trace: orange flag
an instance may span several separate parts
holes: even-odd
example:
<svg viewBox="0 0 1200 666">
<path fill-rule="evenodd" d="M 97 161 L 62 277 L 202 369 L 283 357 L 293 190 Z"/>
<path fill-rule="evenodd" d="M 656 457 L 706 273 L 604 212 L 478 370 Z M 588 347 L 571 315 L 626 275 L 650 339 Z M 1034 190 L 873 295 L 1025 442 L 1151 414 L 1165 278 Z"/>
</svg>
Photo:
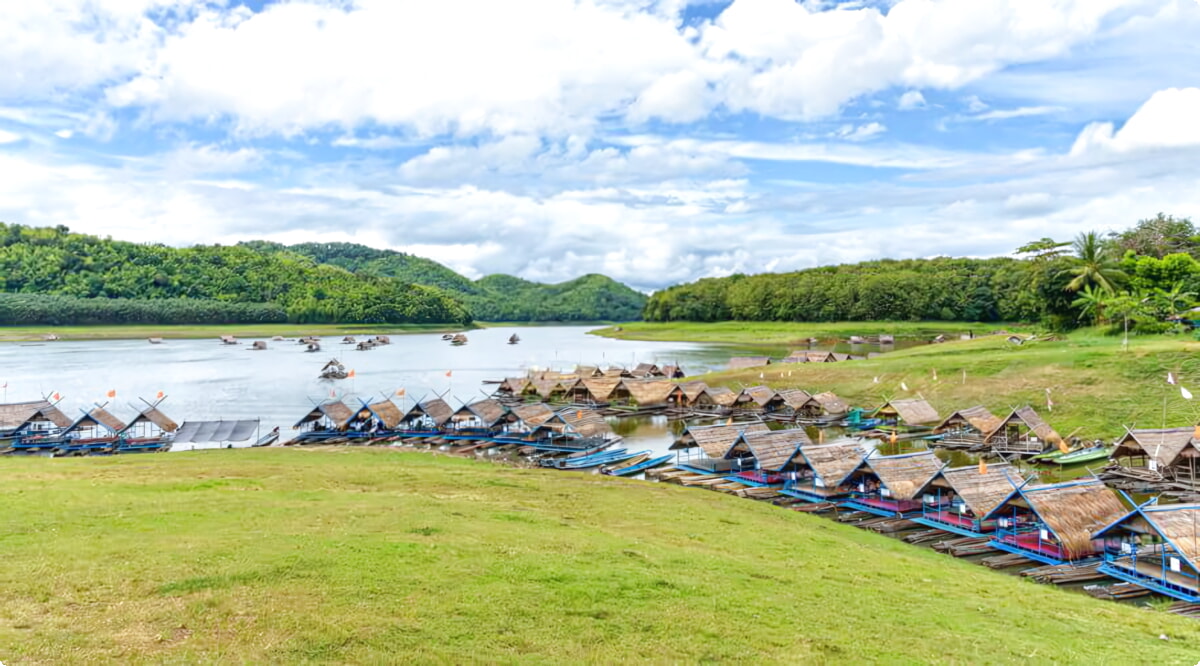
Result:
<svg viewBox="0 0 1200 666">
<path fill-rule="evenodd" d="M 452 371 L 447 370 L 445 374 L 446 377 L 451 377 L 452 375 Z"/>
<path fill-rule="evenodd" d="M 61 398 L 60 394 L 56 392 L 52 396 L 55 401 L 61 400 Z"/>
<path fill-rule="evenodd" d="M 106 395 L 107 395 L 108 398 L 115 398 L 117 394 L 116 390 L 114 389 L 113 389 L 108 391 Z"/>
<path fill-rule="evenodd" d="M 896 444 L 898 440 L 898 436 L 896 431 L 893 431 L 890 436 L 889 440 L 891 444 Z"/>
<path fill-rule="evenodd" d="M 348 373 L 347 377 L 350 378 L 354 378 L 355 376 L 355 370 L 351 369 Z"/>
<path fill-rule="evenodd" d="M 405 388 L 399 388 L 395 393 L 396 396 L 400 396 L 401 397 L 405 396 L 406 392 Z"/>
<path fill-rule="evenodd" d="M 978 470 L 980 475 L 987 475 L 987 465 L 985 459 L 981 456 L 978 462 Z"/>
<path fill-rule="evenodd" d="M 726 426 L 729 426 L 733 424 L 733 418 L 731 417 L 729 417 L 727 421 Z"/>
<path fill-rule="evenodd" d="M 156 393 L 156 399 L 162 399 L 164 396 L 164 392 L 160 391 Z"/>
<path fill-rule="evenodd" d="M 577 410 L 575 415 L 577 419 L 581 419 L 582 418 L 582 414 L 581 410 Z"/>
<path fill-rule="evenodd" d="M 1069 447 L 1065 440 L 1060 439 L 1058 443 L 1058 447 L 1061 453 L 1065 454 L 1070 452 Z"/>
</svg>

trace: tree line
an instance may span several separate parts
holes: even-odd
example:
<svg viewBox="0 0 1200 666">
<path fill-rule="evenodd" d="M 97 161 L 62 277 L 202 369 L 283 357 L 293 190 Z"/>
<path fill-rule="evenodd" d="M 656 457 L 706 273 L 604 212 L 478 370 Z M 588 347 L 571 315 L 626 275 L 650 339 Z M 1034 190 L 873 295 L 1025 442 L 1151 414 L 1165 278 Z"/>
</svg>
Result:
<svg viewBox="0 0 1200 666">
<path fill-rule="evenodd" d="M 1200 237 L 1189 219 L 1160 214 L 1119 233 L 1084 232 L 1070 242 L 1044 238 L 1019 247 L 1012 257 L 985 259 L 945 258 L 873 261 L 782 273 L 708 278 L 656 292 L 649 299 L 642 314 L 647 321 L 710 321 L 733 320 L 784 321 L 924 320 L 1038 322 L 1057 330 L 1085 324 L 1131 325 L 1135 330 L 1150 332 L 1166 330 L 1185 317 L 1200 290 Z"/>
</svg>

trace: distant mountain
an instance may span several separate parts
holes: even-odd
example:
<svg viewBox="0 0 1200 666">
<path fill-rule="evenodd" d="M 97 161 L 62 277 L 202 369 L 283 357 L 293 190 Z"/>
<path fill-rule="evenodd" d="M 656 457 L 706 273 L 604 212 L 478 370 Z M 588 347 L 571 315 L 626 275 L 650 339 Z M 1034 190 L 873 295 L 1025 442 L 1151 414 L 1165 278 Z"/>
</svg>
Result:
<svg viewBox="0 0 1200 666">
<path fill-rule="evenodd" d="M 606 276 L 591 274 L 558 284 L 541 284 L 506 275 L 491 275 L 473 281 L 434 261 L 391 250 L 383 250 L 352 243 L 305 243 L 290 246 L 262 241 L 253 241 L 240 244 L 263 253 L 290 253 L 366 276 L 395 278 L 404 282 L 439 288 L 462 300 L 477 321 L 627 321 L 640 319 L 646 296 Z"/>
</svg>

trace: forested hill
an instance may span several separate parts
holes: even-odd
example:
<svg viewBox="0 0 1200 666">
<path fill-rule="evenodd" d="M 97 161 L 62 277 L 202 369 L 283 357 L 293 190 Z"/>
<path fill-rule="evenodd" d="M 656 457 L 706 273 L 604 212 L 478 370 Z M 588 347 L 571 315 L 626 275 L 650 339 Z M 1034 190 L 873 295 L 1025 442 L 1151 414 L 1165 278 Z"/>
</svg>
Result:
<svg viewBox="0 0 1200 666">
<path fill-rule="evenodd" d="M 310 243 L 291 245 L 254 241 L 241 245 L 264 253 L 289 253 L 310 258 L 319 263 L 337 266 L 362 275 L 396 278 L 407 282 L 438 287 L 452 293 L 466 304 L 475 319 L 486 321 L 626 321 L 640 319 L 646 296 L 605 276 L 592 274 L 558 284 L 540 284 L 505 275 L 492 275 L 473 281 L 434 261 L 391 250 L 383 250 L 353 243 Z"/>
<path fill-rule="evenodd" d="M 362 275 L 295 255 L 258 252 L 248 247 L 202 246 L 179 248 L 117 241 L 69 232 L 66 227 L 40 228 L 0 224 L 0 292 L 0 324 L 86 324 L 139 323 L 172 324 L 293 322 L 328 323 L 433 323 L 466 324 L 472 320 L 469 309 L 449 292 L 396 279 Z"/>
</svg>

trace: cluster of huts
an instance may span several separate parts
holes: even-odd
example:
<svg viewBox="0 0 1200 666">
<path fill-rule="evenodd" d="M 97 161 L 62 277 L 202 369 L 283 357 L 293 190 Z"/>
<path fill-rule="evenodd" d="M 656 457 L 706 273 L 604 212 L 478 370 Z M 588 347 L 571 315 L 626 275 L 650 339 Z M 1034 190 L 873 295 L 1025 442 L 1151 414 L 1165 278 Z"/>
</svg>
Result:
<svg viewBox="0 0 1200 666">
<path fill-rule="evenodd" d="M 7 454 L 74 455 L 90 455 L 163 451 L 170 447 L 173 435 L 180 426 L 158 409 L 158 402 L 147 402 L 130 421 L 125 422 L 114 415 L 103 405 L 97 405 L 73 419 L 66 414 L 53 402 L 44 399 L 35 401 L 0 404 L 0 452 Z"/>
<path fill-rule="evenodd" d="M 1194 603 L 1200 600 L 1200 504 L 1159 504 L 1154 498 L 1140 503 L 1093 477 L 1043 485 L 1006 462 L 950 467 L 929 450 L 885 456 L 866 439 L 845 439 L 828 443 L 813 442 L 804 429 L 773 430 L 761 421 L 738 423 L 730 421 L 724 424 L 687 427 L 672 447 L 680 453 L 674 467 L 653 473 L 654 478 L 786 503 L 800 503 L 805 511 L 839 511 L 841 517 L 859 515 L 940 534 L 959 543 L 970 542 L 973 554 L 989 551 L 1007 554 L 1007 566 L 1024 562 L 1070 570 L 1087 569 L 1093 577 L 1111 577 L 1140 589 Z"/>
</svg>

